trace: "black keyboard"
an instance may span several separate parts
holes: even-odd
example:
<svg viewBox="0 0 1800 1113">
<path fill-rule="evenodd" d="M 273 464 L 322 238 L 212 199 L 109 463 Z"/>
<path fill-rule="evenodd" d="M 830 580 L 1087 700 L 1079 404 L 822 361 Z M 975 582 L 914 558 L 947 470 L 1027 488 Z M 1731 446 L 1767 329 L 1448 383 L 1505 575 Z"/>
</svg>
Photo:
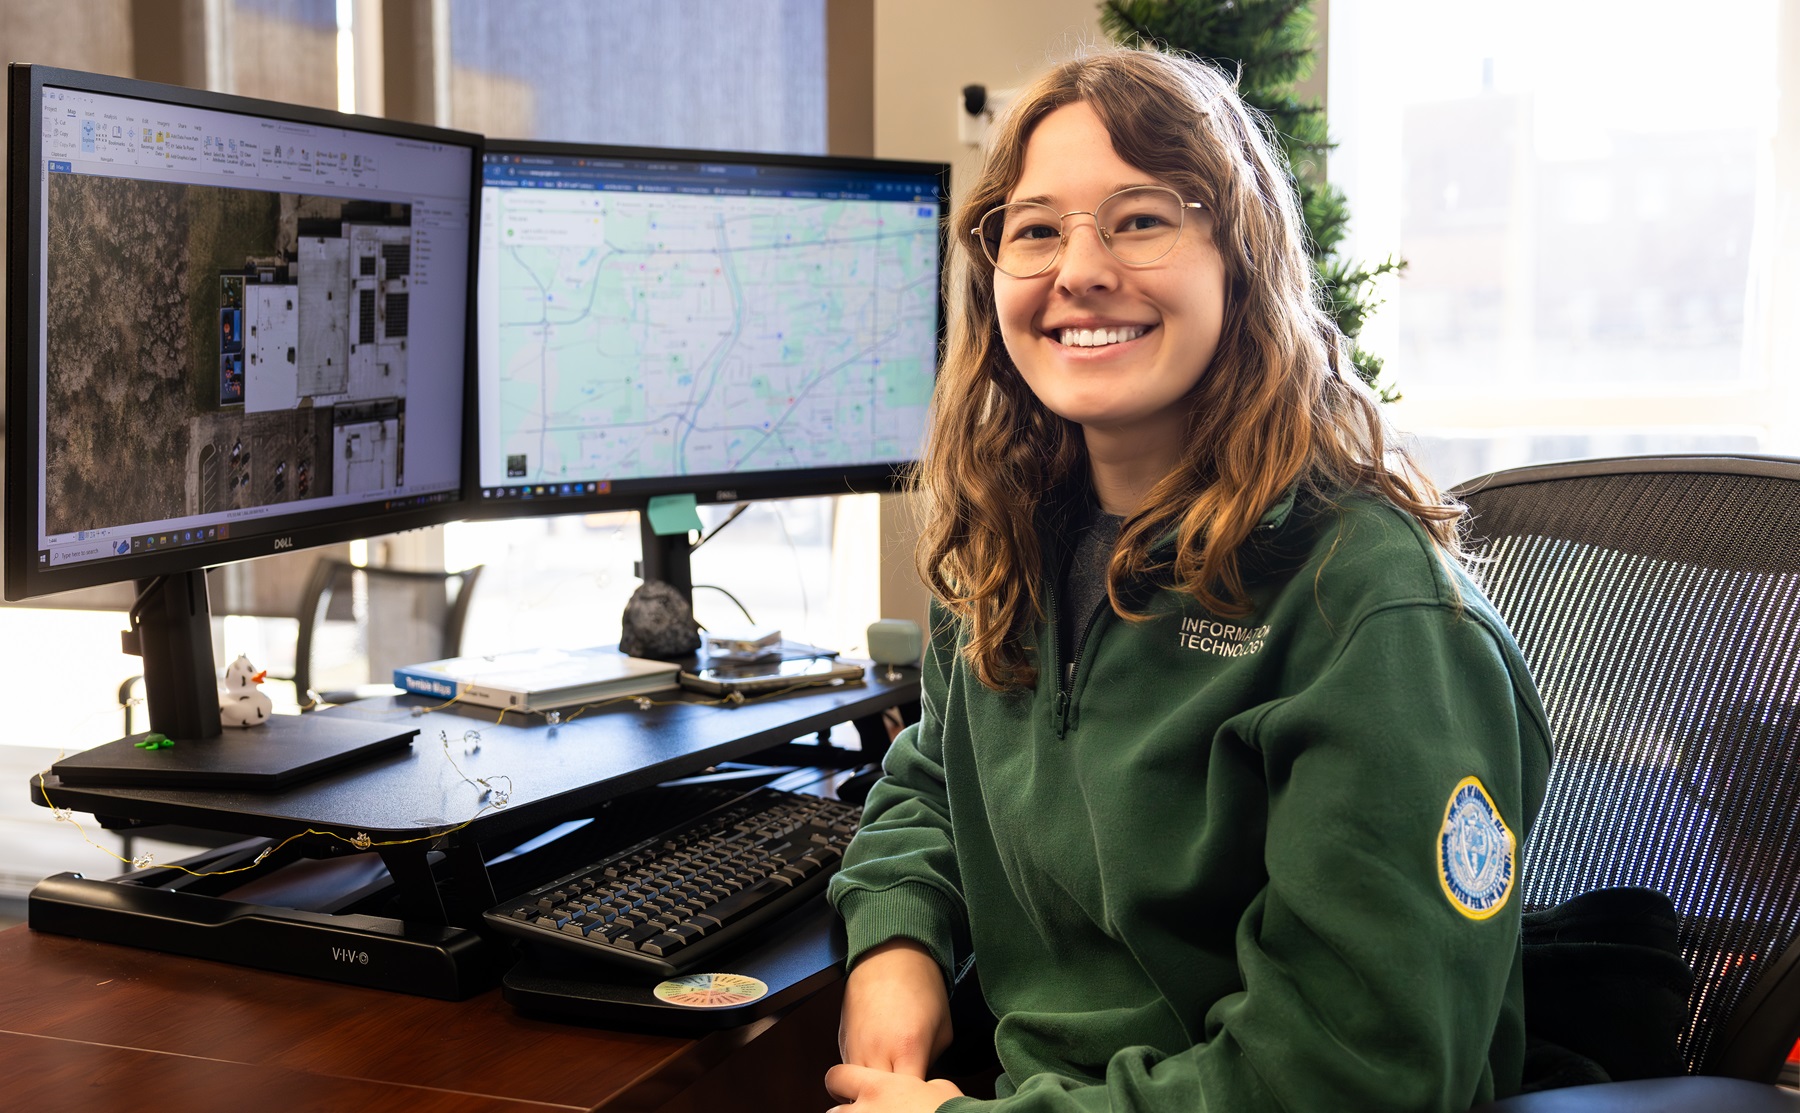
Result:
<svg viewBox="0 0 1800 1113">
<path fill-rule="evenodd" d="M 499 905 L 483 914 L 487 925 L 512 937 L 642 973 L 669 977 L 688 972 L 716 952 L 823 891 L 855 829 L 862 809 L 839 801 L 761 787 L 682 824 Z"/>
</svg>

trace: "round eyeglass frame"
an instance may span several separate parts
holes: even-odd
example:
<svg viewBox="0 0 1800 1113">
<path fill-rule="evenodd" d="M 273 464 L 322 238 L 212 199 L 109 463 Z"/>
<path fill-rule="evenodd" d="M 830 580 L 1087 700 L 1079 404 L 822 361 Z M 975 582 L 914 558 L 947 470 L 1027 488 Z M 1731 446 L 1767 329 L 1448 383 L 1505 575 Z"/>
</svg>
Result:
<svg viewBox="0 0 1800 1113">
<path fill-rule="evenodd" d="M 980 244 L 982 252 L 996 271 L 1020 280 L 1042 275 L 1054 266 L 1068 242 L 1067 217 L 1085 214 L 1095 218 L 1095 230 L 1103 247 L 1116 259 L 1126 266 L 1144 266 L 1154 263 L 1167 256 L 1179 241 L 1184 228 L 1187 209 L 1207 209 L 1205 203 L 1183 200 L 1178 192 L 1171 187 L 1159 185 L 1130 186 L 1109 195 L 1096 204 L 1096 210 L 1074 210 L 1058 215 L 1059 235 L 1057 248 L 1039 269 L 1025 274 L 1016 273 L 1001 266 L 990 242 L 982 233 L 982 228 L 993 214 L 1022 203 L 1010 203 L 997 206 L 985 212 L 969 234 Z M 1114 199 L 1125 194 L 1152 190 L 1166 193 L 1176 199 L 1182 219 L 1166 249 L 1150 259 L 1133 261 L 1122 258 L 1114 251 L 1108 234 L 1099 224 L 1096 213 Z M 1025 202 L 1050 212 L 1055 212 L 1053 207 L 1037 202 Z"/>
</svg>

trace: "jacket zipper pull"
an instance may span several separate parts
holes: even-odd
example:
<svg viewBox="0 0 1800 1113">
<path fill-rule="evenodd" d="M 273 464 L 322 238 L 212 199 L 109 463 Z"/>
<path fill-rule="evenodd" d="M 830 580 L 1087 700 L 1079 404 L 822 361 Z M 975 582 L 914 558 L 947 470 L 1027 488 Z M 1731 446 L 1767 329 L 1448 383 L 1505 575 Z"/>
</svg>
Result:
<svg viewBox="0 0 1800 1113">
<path fill-rule="evenodd" d="M 1069 693 L 1065 690 L 1059 689 L 1056 695 L 1054 705 L 1057 737 L 1061 739 L 1066 735 L 1068 712 L 1070 701 Z"/>
</svg>

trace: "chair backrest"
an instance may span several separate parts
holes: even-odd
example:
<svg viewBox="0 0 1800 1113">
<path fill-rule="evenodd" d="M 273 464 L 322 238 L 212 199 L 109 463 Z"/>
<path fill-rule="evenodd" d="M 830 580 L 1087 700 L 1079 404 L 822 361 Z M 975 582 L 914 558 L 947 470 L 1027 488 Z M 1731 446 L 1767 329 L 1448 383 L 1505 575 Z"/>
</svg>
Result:
<svg viewBox="0 0 1800 1113">
<path fill-rule="evenodd" d="M 389 683 L 394 667 L 458 655 L 466 618 L 481 565 L 454 573 L 359 567 L 333 558 L 320 558 L 298 609 L 299 632 L 296 645 L 295 682 L 298 697 L 304 707 L 316 692 L 334 688 L 352 689 L 368 682 Z"/>
<path fill-rule="evenodd" d="M 1526 907 L 1545 907 L 1599 887 L 1648 886 L 1670 895 L 1682 917 L 1682 951 L 1696 975 L 1681 1049 L 1689 1072 L 1773 1081 L 1800 1031 L 1800 610 L 1800 461 L 1762 457 L 1640 457 L 1521 468 L 1470 481 L 1454 492 L 1473 509 L 1472 539 L 1486 590 L 1509 624 L 1532 670 L 1548 714 L 1556 749 L 1546 802 L 1525 847 L 1521 879 Z"/>
</svg>

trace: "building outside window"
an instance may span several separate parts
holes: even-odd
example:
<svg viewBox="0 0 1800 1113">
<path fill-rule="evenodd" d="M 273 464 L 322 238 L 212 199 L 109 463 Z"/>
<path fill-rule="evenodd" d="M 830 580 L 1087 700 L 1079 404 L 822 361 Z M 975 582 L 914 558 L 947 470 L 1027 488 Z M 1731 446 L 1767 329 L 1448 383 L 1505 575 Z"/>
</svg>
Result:
<svg viewBox="0 0 1800 1113">
<path fill-rule="evenodd" d="M 1441 4 L 1423 0 L 1334 5 L 1330 12 L 1329 120 L 1341 147 L 1330 157 L 1329 174 L 1351 198 L 1353 254 L 1372 259 L 1396 252 L 1409 263 L 1364 337 L 1404 396 L 1391 415 L 1416 436 L 1429 470 L 1445 484 L 1503 467 L 1555 459 L 1644 452 L 1792 451 L 1795 436 L 1781 362 L 1764 345 L 1776 253 L 1777 5 L 1770 0 L 1726 0 L 1700 17 L 1670 2 L 1622 7 L 1598 0 Z"/>
</svg>

